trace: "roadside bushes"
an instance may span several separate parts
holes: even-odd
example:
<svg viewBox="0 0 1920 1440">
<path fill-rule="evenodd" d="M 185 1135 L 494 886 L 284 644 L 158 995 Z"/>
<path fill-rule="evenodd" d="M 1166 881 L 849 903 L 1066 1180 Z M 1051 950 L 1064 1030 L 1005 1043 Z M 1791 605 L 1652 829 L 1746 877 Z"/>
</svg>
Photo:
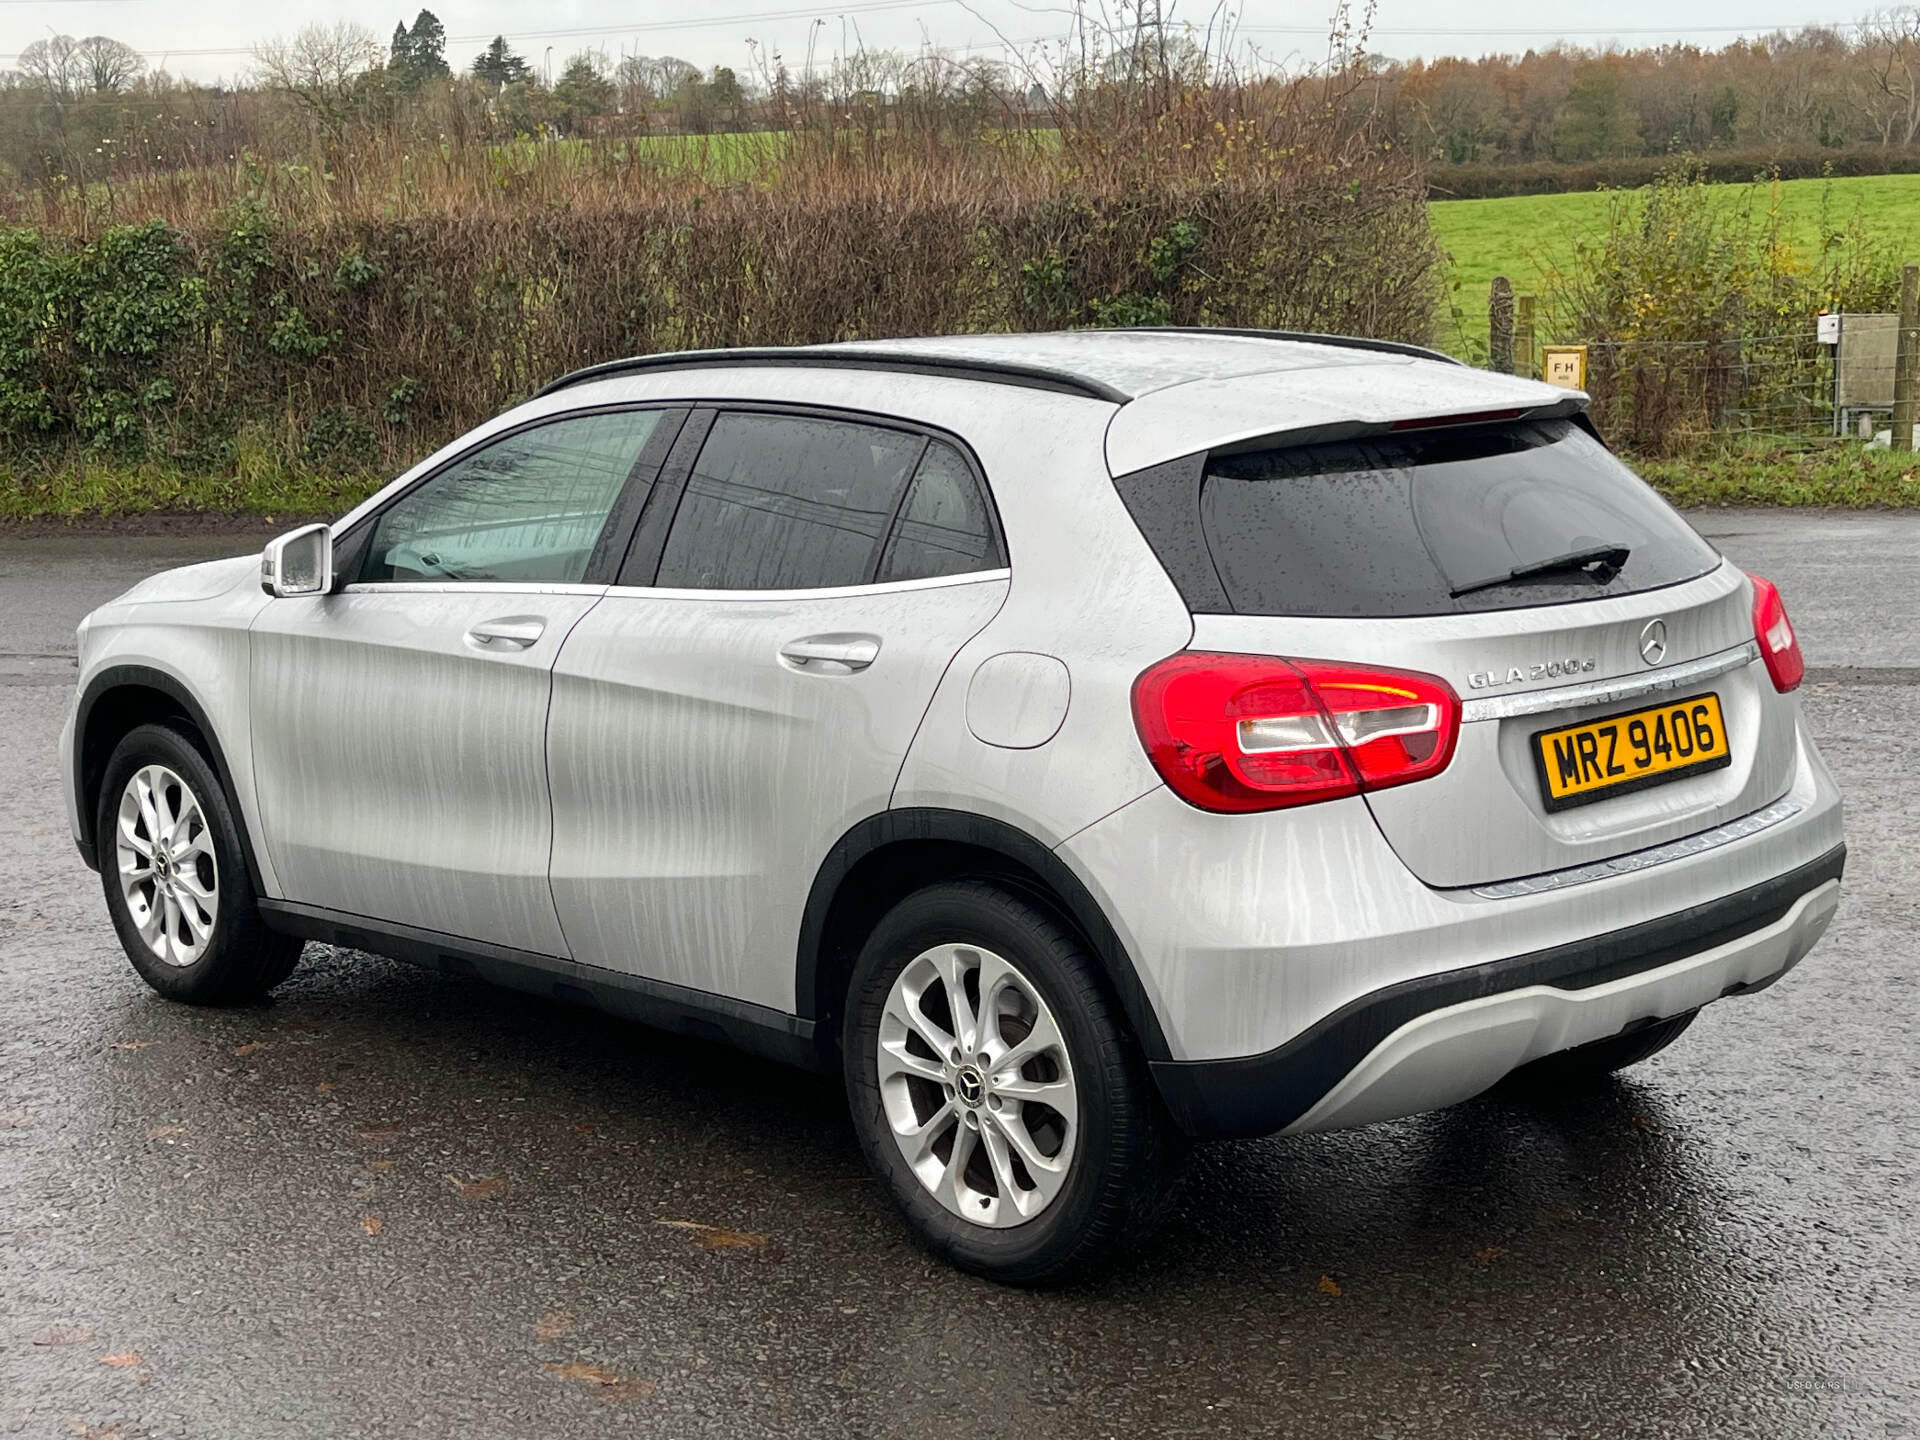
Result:
<svg viewBox="0 0 1920 1440">
<path fill-rule="evenodd" d="M 1648 185 L 1673 168 L 1677 158 L 1671 155 L 1624 157 L 1586 162 L 1479 163 L 1430 166 L 1426 173 L 1430 199 L 1475 199 L 1635 188 Z M 1745 184 L 1760 176 L 1786 180 L 1814 178 L 1920 173 L 1920 151 L 1902 148 L 1861 148 L 1841 149 L 1737 150 L 1701 152 L 1683 157 L 1710 184 Z"/>
<path fill-rule="evenodd" d="M 687 348 L 1083 325 L 1155 323 L 1317 328 L 1424 341 L 1430 328 L 1437 258 L 1416 173 L 1397 158 L 1365 147 L 1236 171 L 1208 163 L 1161 171 L 1054 163 L 982 171 L 964 164 L 800 163 L 773 185 L 664 183 L 564 206 L 305 222 L 244 202 L 182 229 L 155 222 L 110 228 L 90 238 L 22 229 L 0 230 L 0 452 L 14 483 L 76 452 L 228 470 L 264 450 L 290 466 L 369 475 L 389 472 L 570 368 L 612 357 Z"/>
<path fill-rule="evenodd" d="M 1683 454 L 1724 432 L 1801 433 L 1824 426 L 1830 417 L 1829 358 L 1817 341 L 1815 319 L 1821 310 L 1891 310 L 1898 303 L 1898 263 L 1886 248 L 1867 239 L 1858 217 L 1834 217 L 1823 202 L 1814 244 L 1795 244 L 1775 190 L 1756 185 L 1732 205 L 1710 188 L 1702 167 L 1692 163 L 1672 164 L 1654 184 L 1614 199 L 1603 231 L 1575 243 L 1572 259 L 1546 276 L 1544 337 L 1588 344 L 1588 381 L 1596 421 L 1609 439 L 1643 456 Z"/>
</svg>

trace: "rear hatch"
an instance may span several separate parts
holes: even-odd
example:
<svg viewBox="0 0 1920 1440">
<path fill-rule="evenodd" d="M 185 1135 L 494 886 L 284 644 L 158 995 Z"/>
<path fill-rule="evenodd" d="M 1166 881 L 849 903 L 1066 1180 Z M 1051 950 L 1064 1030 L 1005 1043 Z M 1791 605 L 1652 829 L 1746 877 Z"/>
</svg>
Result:
<svg viewBox="0 0 1920 1440">
<path fill-rule="evenodd" d="M 1365 795 L 1382 833 L 1412 871 L 1433 886 L 1480 885 L 1590 863 L 1697 833 L 1764 807 L 1789 788 L 1794 761 L 1794 710 L 1758 660 L 1747 580 L 1573 418 L 1399 430 L 1322 444 L 1251 443 L 1203 458 L 1182 482 L 1165 465 L 1117 483 L 1195 612 L 1194 649 L 1337 661 L 1423 672 L 1444 679 L 1464 701 L 1456 753 L 1440 775 Z"/>
</svg>

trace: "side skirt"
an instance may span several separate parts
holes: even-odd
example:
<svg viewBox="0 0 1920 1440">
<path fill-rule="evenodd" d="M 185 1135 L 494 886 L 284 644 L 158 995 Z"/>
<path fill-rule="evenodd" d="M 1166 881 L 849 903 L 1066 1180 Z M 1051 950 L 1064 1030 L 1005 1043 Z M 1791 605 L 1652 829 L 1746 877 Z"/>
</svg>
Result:
<svg viewBox="0 0 1920 1440">
<path fill-rule="evenodd" d="M 831 1068 L 815 1042 L 815 1022 L 764 1006 L 571 961 L 289 901 L 261 899 L 258 903 L 263 919 L 274 931 L 304 939 L 374 953 L 451 976 L 476 979 L 547 998 L 581 1005 L 683 1035 L 725 1044 L 775 1060 L 819 1072 Z"/>
</svg>

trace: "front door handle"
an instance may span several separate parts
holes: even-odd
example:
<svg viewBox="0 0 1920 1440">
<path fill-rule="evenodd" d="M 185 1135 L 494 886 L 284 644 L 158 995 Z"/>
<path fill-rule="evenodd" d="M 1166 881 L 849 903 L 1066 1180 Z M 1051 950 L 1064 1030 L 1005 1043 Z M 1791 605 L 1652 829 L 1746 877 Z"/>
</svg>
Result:
<svg viewBox="0 0 1920 1440">
<path fill-rule="evenodd" d="M 874 662 L 880 652 L 880 640 L 876 636 L 857 634 L 823 634 L 796 639 L 783 646 L 779 655 L 789 666 L 804 673 L 845 675 L 864 670 Z"/>
<path fill-rule="evenodd" d="M 527 649 L 536 643 L 544 633 L 545 621 L 538 617 L 516 616 L 490 620 L 477 625 L 468 632 L 468 639 L 479 648 L 489 650 Z"/>
</svg>

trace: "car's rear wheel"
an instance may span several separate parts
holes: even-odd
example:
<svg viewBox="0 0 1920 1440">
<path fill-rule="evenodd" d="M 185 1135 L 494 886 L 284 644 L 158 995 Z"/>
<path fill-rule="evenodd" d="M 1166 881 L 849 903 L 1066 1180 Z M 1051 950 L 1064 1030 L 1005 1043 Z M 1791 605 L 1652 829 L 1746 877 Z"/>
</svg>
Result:
<svg viewBox="0 0 1920 1440">
<path fill-rule="evenodd" d="M 1527 1084 L 1562 1085 L 1594 1080 L 1645 1060 L 1672 1044 L 1692 1023 L 1699 1011 L 1692 1011 L 1633 1030 L 1544 1057 L 1516 1071 L 1513 1079 Z"/>
<path fill-rule="evenodd" d="M 1035 904 L 988 883 L 966 882 L 933 886 L 904 899 L 875 929 L 855 966 L 842 1042 L 849 1098 L 866 1155 L 928 1247 L 962 1269 L 1013 1283 L 1048 1283 L 1070 1278 L 1157 1219 L 1181 1144 L 1083 946 L 1067 926 Z"/>
<path fill-rule="evenodd" d="M 96 829 L 106 903 L 117 933 L 133 966 L 154 990 L 173 999 L 202 1004 L 229 1003 L 261 997 L 288 976 L 298 962 L 302 942 L 270 931 L 262 922 L 229 802 L 213 769 L 188 734 L 167 725 L 151 724 L 135 728 L 116 746 L 102 781 Z"/>
</svg>

